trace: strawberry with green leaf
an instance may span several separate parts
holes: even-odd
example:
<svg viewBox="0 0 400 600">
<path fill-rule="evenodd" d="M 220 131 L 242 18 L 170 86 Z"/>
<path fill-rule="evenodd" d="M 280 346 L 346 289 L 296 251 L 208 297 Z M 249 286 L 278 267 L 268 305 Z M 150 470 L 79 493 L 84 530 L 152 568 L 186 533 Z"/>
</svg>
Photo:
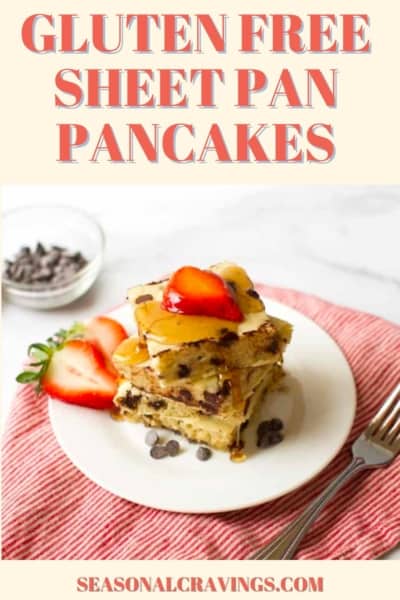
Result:
<svg viewBox="0 0 400 600">
<path fill-rule="evenodd" d="M 111 366 L 111 356 L 117 345 L 127 337 L 127 333 L 119 323 L 107 317 L 97 317 L 86 325 L 79 323 L 75 324 L 68 330 L 61 330 L 53 337 L 48 339 L 46 344 L 40 343 L 33 343 L 28 349 L 28 355 L 31 361 L 26 370 L 17 376 L 17 382 L 24 384 L 36 384 L 36 391 L 43 391 L 54 397 L 70 403 L 82 405 L 87 407 L 101 409 L 112 408 L 112 400 L 116 392 L 117 386 L 116 374 Z"/>
</svg>

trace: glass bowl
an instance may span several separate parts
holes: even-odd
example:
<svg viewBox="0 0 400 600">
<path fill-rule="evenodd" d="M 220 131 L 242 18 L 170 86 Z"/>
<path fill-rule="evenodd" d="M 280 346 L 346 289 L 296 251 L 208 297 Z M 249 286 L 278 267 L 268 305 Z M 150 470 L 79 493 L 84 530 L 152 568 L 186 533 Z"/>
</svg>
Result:
<svg viewBox="0 0 400 600">
<path fill-rule="evenodd" d="M 17 283 L 6 277 L 3 267 L 3 294 L 5 299 L 21 306 L 43 310 L 50 309 L 67 305 L 81 296 L 93 285 L 102 267 L 105 242 L 103 230 L 93 217 L 81 210 L 62 206 L 43 205 L 39 206 L 25 207 L 7 211 L 3 216 L 3 245 L 2 252 L 3 260 L 13 260 L 18 251 L 24 246 L 34 248 L 39 241 L 46 247 L 53 246 L 64 247 L 72 252 L 81 252 L 87 261 L 86 265 L 65 282 L 59 285 L 46 283 L 37 284 Z"/>
</svg>

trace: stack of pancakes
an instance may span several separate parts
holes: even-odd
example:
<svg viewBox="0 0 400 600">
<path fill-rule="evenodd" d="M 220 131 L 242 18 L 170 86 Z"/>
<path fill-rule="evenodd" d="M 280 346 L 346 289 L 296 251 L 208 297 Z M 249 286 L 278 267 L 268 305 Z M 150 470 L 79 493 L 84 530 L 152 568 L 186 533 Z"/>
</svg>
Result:
<svg viewBox="0 0 400 600">
<path fill-rule="evenodd" d="M 180 433 L 190 440 L 206 444 L 217 449 L 228 450 L 240 446 L 240 433 L 266 394 L 282 377 L 282 355 L 291 336 L 291 327 L 289 323 L 267 315 L 263 304 L 246 273 L 241 267 L 230 263 L 221 263 L 208 269 L 224 279 L 234 294 L 243 314 L 243 322 L 235 323 L 206 316 L 191 316 L 169 313 L 161 308 L 162 297 L 168 280 L 135 287 L 129 290 L 128 298 L 134 309 L 134 315 L 139 335 L 126 339 L 114 353 L 113 362 L 122 378 L 114 401 L 122 418 L 154 427 L 166 428 Z"/>
</svg>

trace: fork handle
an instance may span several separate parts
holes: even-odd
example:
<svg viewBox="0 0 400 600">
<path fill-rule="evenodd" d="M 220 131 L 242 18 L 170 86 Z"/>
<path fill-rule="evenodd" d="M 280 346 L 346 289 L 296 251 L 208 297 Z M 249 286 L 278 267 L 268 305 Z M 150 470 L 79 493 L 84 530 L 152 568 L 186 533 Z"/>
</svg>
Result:
<svg viewBox="0 0 400 600">
<path fill-rule="evenodd" d="M 273 541 L 250 556 L 248 560 L 287 560 L 293 557 L 301 541 L 321 512 L 325 506 L 345 483 L 361 470 L 368 468 L 363 459 L 357 456 L 324 490 L 303 512 L 299 517 L 283 530 Z"/>
</svg>

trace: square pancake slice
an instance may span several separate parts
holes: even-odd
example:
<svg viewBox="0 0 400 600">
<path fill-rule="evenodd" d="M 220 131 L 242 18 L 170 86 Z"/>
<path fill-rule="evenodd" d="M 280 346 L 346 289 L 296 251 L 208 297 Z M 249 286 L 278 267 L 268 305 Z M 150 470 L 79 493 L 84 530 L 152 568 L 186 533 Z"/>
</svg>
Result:
<svg viewBox="0 0 400 600">
<path fill-rule="evenodd" d="M 140 341 L 141 355 L 133 353 L 130 358 L 125 355 L 124 371 L 128 365 L 132 376 L 136 370 L 149 365 L 160 379 L 170 382 L 188 377 L 194 380 L 225 370 L 249 368 L 275 363 L 279 361 L 291 336 L 291 327 L 289 323 L 269 316 L 265 311 L 264 305 L 247 274 L 242 268 L 231 263 L 221 263 L 208 269 L 223 278 L 232 291 L 243 314 L 243 320 L 239 323 L 209 316 L 178 314 L 163 309 L 161 303 L 168 280 L 130 288 L 127 299 L 132 304 Z M 118 370 L 121 366 L 121 352 L 117 349 L 115 361 Z"/>
<path fill-rule="evenodd" d="M 120 418 L 130 421 L 144 424 L 148 426 L 168 429 L 181 434 L 191 441 L 206 444 L 216 449 L 228 451 L 240 446 L 240 434 L 243 427 L 251 417 L 258 406 L 265 399 L 267 392 L 274 388 L 284 372 L 279 364 L 265 367 L 261 378 L 246 399 L 241 405 L 240 410 L 234 405 L 209 412 L 204 408 L 203 410 L 184 401 L 142 390 L 126 380 L 121 382 L 114 400 Z"/>
</svg>

